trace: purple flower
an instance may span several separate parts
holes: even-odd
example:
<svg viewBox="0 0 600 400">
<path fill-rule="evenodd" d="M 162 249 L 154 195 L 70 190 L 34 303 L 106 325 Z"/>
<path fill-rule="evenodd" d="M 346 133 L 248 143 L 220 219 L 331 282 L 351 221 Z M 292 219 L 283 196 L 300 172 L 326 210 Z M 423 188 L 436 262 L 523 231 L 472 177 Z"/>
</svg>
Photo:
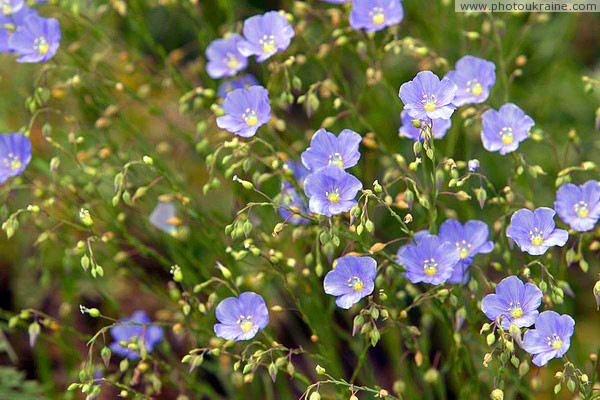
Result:
<svg viewBox="0 0 600 400">
<path fill-rule="evenodd" d="M 557 192 L 554 206 L 560 218 L 574 230 L 581 232 L 592 230 L 600 218 L 600 182 L 593 180 L 578 186 L 571 184 L 562 185 Z"/>
<path fill-rule="evenodd" d="M 173 202 L 164 202 L 160 201 L 152 212 L 149 218 L 151 225 L 166 233 L 173 235 L 176 233 L 176 226 L 171 222 L 176 216 L 176 208 Z"/>
<path fill-rule="evenodd" d="M 227 340 L 241 341 L 252 339 L 257 333 L 268 325 L 269 321 L 269 316 L 267 307 L 263 298 L 259 295 L 253 292 L 245 292 L 240 294 L 239 298 L 231 297 L 224 299 L 216 308 L 216 317 L 220 323 L 214 324 L 214 331 L 217 336 Z"/>
<path fill-rule="evenodd" d="M 112 352 L 132 360 L 140 359 L 140 352 L 142 345 L 147 353 L 151 353 L 156 345 L 163 340 L 163 327 L 152 325 L 150 319 L 145 311 L 136 311 L 128 318 L 119 320 L 120 325 L 115 326 L 110 329 L 111 336 L 115 341 L 109 345 Z M 131 344 L 137 345 L 138 349 L 133 350 L 126 345 Z"/>
<path fill-rule="evenodd" d="M 287 19 L 282 13 L 275 11 L 271 11 L 264 14 L 251 17 L 244 21 L 243 31 L 244 39 L 238 45 L 238 49 L 242 55 L 248 57 L 253 55 L 257 56 L 257 62 L 263 62 L 279 51 L 283 51 L 287 49 L 294 35 L 294 31 Z"/>
<path fill-rule="evenodd" d="M 404 105 L 404 109 L 413 119 L 422 120 L 450 119 L 456 107 L 452 103 L 457 91 L 457 85 L 447 78 L 443 78 L 440 82 L 440 78 L 430 71 L 420 71 L 413 80 L 405 83 L 400 88 L 399 95 Z"/>
<path fill-rule="evenodd" d="M 310 171 L 306 168 L 304 166 L 300 161 L 287 161 L 285 164 L 286 166 L 291 172 L 301 188 L 304 186 L 304 181 L 306 177 L 310 174 Z M 289 182 L 285 182 L 289 185 Z"/>
<path fill-rule="evenodd" d="M 9 178 L 21 175 L 31 160 L 32 148 L 30 140 L 21 133 L 0 134 L 0 184 L 5 183 Z"/>
<path fill-rule="evenodd" d="M 490 294 L 484 297 L 481 307 L 485 315 L 492 321 L 497 321 L 501 316 L 501 325 L 503 329 L 509 329 L 510 325 L 513 324 L 520 328 L 532 326 L 538 317 L 538 309 L 540 306 L 543 295 L 540 289 L 533 284 L 529 283 L 524 284 L 517 276 L 509 276 L 497 284 L 495 294 Z"/>
<path fill-rule="evenodd" d="M 7 15 L 11 15 L 21 10 L 25 5 L 25 4 L 24 0 L 0 0 L 0 13 L 6 16 Z"/>
<path fill-rule="evenodd" d="M 557 213 L 552 209 L 545 207 L 538 208 L 533 212 L 527 209 L 521 209 L 514 213 L 506 232 L 507 236 L 515 241 L 521 250 L 533 255 L 542 255 L 552 246 L 562 246 L 568 241 L 568 231 L 561 229 L 555 229 L 554 215 Z"/>
<path fill-rule="evenodd" d="M 9 39 L 10 51 L 18 54 L 17 62 L 24 63 L 32 63 L 45 62 L 54 57 L 59 47 L 61 36 L 59 22 L 53 18 L 45 18 L 32 14 L 24 19 L 23 24 L 19 26 Z"/>
<path fill-rule="evenodd" d="M 14 31 L 22 29 L 23 23 L 25 18 L 30 15 L 38 15 L 36 11 L 24 5 L 20 10 L 10 15 L 6 15 L 0 12 L 0 53 L 7 52 L 11 52 L 9 41 Z"/>
<path fill-rule="evenodd" d="M 279 213 L 284 220 L 294 225 L 304 224 L 310 221 L 293 211 L 299 212 L 303 214 L 308 214 L 308 206 L 304 197 L 301 196 L 295 188 L 286 182 L 283 187 L 281 197 L 280 205 L 286 208 L 279 208 Z"/>
<path fill-rule="evenodd" d="M 468 171 L 472 173 L 474 173 L 479 169 L 480 165 L 480 164 L 479 160 L 475 159 L 471 159 L 473 160 L 469 160 L 467 166 L 468 164 Z"/>
<path fill-rule="evenodd" d="M 469 220 L 463 225 L 456 220 L 450 219 L 441 224 L 439 231 L 439 237 L 442 242 L 450 242 L 454 244 L 459 253 L 460 261 L 456 266 L 448 282 L 454 284 L 467 283 L 469 276 L 467 269 L 473 262 L 473 258 L 478 254 L 485 254 L 489 253 L 493 250 L 494 246 L 493 242 L 488 240 L 489 234 L 488 226 L 484 222 L 477 220 Z"/>
<path fill-rule="evenodd" d="M 247 57 L 243 56 L 238 50 L 237 46 L 243 39 L 239 34 L 231 34 L 225 38 L 215 40 L 209 44 L 206 50 L 206 56 L 208 60 L 206 67 L 207 72 L 211 78 L 216 79 L 233 76 L 247 67 Z"/>
<path fill-rule="evenodd" d="M 312 137 L 310 146 L 302 153 L 301 158 L 304 165 L 307 169 L 314 172 L 324 168 L 330 165 L 336 165 L 341 169 L 347 169 L 356 165 L 360 158 L 359 146 L 362 140 L 361 136 L 352 130 L 346 129 L 341 132 L 337 138 L 334 134 L 323 129 L 319 129 Z"/>
<path fill-rule="evenodd" d="M 367 32 L 373 32 L 382 30 L 387 27 L 399 24 L 402 21 L 404 14 L 403 8 L 400 0 L 353 0 L 352 5 L 352 11 L 350 17 L 350 24 L 354 30 L 358 30 L 363 29 Z"/>
<path fill-rule="evenodd" d="M 373 258 L 369 257 L 346 256 L 338 259 L 335 268 L 327 273 L 324 280 L 324 289 L 326 294 L 337 296 L 336 303 L 339 308 L 348 309 L 365 297 L 371 294 L 374 289 L 374 281 L 377 271 L 377 263 Z"/>
<path fill-rule="evenodd" d="M 544 366 L 553 358 L 561 358 L 569 349 L 571 336 L 573 335 L 575 322 L 569 315 L 561 315 L 553 311 L 544 311 L 539 316 L 535 324 L 535 329 L 528 330 L 524 335 L 523 346 L 524 350 L 533 355 L 533 363 L 538 366 Z"/>
<path fill-rule="evenodd" d="M 422 128 L 418 128 L 413 125 L 413 118 L 405 111 L 401 111 L 401 122 L 402 124 L 399 130 L 399 136 L 417 141 L 424 142 L 423 130 L 426 124 L 430 124 L 431 122 L 433 137 L 436 139 L 442 139 L 453 124 L 450 119 L 435 119 L 430 122 L 425 120 L 419 121 Z"/>
<path fill-rule="evenodd" d="M 247 89 L 252 86 L 258 86 L 259 84 L 258 80 L 254 76 L 250 74 L 244 74 L 237 78 L 226 81 L 220 84 L 218 88 L 218 97 L 225 99 L 228 93 L 236 89 Z"/>
<path fill-rule="evenodd" d="M 467 55 L 458 60 L 455 66 L 456 69 L 449 72 L 446 77 L 453 81 L 458 87 L 456 95 L 452 103 L 457 107 L 469 104 L 478 104 L 484 102 L 489 96 L 490 89 L 495 85 L 496 78 L 495 73 L 495 63 L 483 59 Z"/>
<path fill-rule="evenodd" d="M 494 152 L 498 151 L 502 155 L 515 151 L 518 147 L 519 143 L 527 139 L 530 130 L 535 124 L 532 118 L 527 115 L 518 107 L 511 103 L 506 103 L 497 111 L 493 109 L 488 110 L 482 114 L 482 139 L 484 148 L 490 152 Z"/>
<path fill-rule="evenodd" d="M 331 165 L 311 174 L 305 179 L 305 191 L 309 199 L 309 209 L 314 213 L 330 217 L 350 210 L 357 202 L 355 199 L 357 192 L 362 189 L 362 184 L 357 178 L 341 169 L 336 165 Z"/>
<path fill-rule="evenodd" d="M 251 137 L 255 135 L 259 127 L 267 123 L 271 117 L 271 109 L 269 101 L 269 94 L 267 90 L 261 86 L 253 86 L 248 89 L 237 89 L 229 93 L 225 99 L 223 106 L 225 115 L 217 118 L 217 124 L 219 127 L 242 137 Z"/>
<path fill-rule="evenodd" d="M 418 237 L 415 235 L 416 244 L 409 244 L 398 250 L 398 263 L 406 268 L 405 277 L 413 283 L 417 283 L 422 282 L 437 285 L 444 283 L 449 279 L 456 265 L 460 261 L 460 257 L 455 245 L 449 242 L 444 242 L 434 235 L 423 234 Z"/>
</svg>

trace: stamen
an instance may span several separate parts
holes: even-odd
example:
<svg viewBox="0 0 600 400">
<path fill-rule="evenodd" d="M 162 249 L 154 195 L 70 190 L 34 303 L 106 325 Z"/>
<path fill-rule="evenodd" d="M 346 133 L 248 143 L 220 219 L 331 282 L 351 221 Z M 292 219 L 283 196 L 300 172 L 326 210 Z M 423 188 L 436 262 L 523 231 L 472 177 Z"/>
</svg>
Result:
<svg viewBox="0 0 600 400">
<path fill-rule="evenodd" d="M 275 51 L 276 50 L 275 41 L 275 36 L 273 35 L 264 35 L 262 39 L 259 40 L 259 44 L 261 44 L 263 49 L 264 54 L 265 53 L 271 53 Z"/>
<path fill-rule="evenodd" d="M 339 202 L 341 198 L 340 199 L 339 191 L 340 190 L 336 189 L 332 192 L 326 192 L 327 199 L 332 203 L 334 203 L 334 204 Z"/>
<path fill-rule="evenodd" d="M 255 111 L 248 108 L 243 114 L 242 116 L 248 126 L 253 126 L 257 124 L 258 122 L 258 118 Z"/>
<path fill-rule="evenodd" d="M 353 277 L 349 279 L 349 286 L 355 291 L 359 291 L 363 289 L 364 285 L 364 284 L 360 278 L 356 277 Z"/>
<path fill-rule="evenodd" d="M 531 243 L 535 246 L 539 246 L 543 243 L 544 239 L 542 232 L 538 228 L 534 228 L 533 231 L 529 231 Z"/>
<path fill-rule="evenodd" d="M 583 201 L 581 201 L 576 204 L 575 203 L 574 210 L 575 212 L 579 218 L 586 218 L 589 214 L 588 204 Z"/>
<path fill-rule="evenodd" d="M 385 16 L 383 8 L 379 7 L 376 7 L 371 10 L 369 14 L 371 17 L 373 24 L 377 25 L 381 25 L 385 23 Z"/>
<path fill-rule="evenodd" d="M 243 332 L 248 332 L 253 329 L 252 316 L 245 316 L 241 315 L 239 321 L 238 319 L 238 324 Z"/>
<path fill-rule="evenodd" d="M 339 153 L 334 153 L 334 154 L 329 156 L 329 162 L 330 166 L 332 164 L 338 165 L 342 170 L 344 167 L 344 165 L 341 154 Z"/>
<path fill-rule="evenodd" d="M 427 275 L 432 276 L 436 274 L 438 270 L 438 265 L 435 261 L 434 259 L 429 259 L 424 262 L 424 271 Z"/>
</svg>

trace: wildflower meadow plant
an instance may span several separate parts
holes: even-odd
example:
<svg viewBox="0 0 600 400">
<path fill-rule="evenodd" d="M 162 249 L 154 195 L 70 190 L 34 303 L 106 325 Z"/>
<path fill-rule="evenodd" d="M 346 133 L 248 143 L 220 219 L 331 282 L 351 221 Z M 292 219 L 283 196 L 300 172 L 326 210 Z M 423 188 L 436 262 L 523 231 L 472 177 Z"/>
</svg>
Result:
<svg viewBox="0 0 600 400">
<path fill-rule="evenodd" d="M 596 398 L 599 386 L 600 226 L 600 136 L 600 84 L 596 58 L 598 22 L 590 12 L 455 12 L 455 2 L 394 0 L 78 1 L 0 0 L 0 158 L 0 289 L 0 399 L 214 399 L 387 400 Z"/>
</svg>

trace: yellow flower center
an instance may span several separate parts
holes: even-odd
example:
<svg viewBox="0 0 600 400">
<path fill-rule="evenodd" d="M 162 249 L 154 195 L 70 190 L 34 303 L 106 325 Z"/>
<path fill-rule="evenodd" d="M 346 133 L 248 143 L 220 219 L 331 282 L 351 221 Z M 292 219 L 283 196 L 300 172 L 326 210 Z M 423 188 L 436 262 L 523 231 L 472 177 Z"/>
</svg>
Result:
<svg viewBox="0 0 600 400">
<path fill-rule="evenodd" d="M 510 309 L 510 313 L 513 318 L 520 318 L 523 314 L 523 309 L 519 306 L 517 306 Z"/>
<path fill-rule="evenodd" d="M 460 241 L 462 242 L 456 242 L 456 247 L 458 248 L 460 257 L 462 259 L 467 258 L 470 254 L 470 250 L 472 246 L 469 242 L 468 244 L 465 240 Z"/>
<path fill-rule="evenodd" d="M 424 271 L 427 275 L 432 276 L 436 274 L 438 270 L 438 265 L 435 261 L 435 260 L 432 259 L 430 260 L 425 261 L 424 266 Z"/>
<path fill-rule="evenodd" d="M 424 109 L 427 111 L 434 111 L 436 109 L 436 105 L 435 102 L 429 101 L 424 104 Z"/>
<path fill-rule="evenodd" d="M 483 92 L 483 88 L 480 83 L 475 83 L 471 88 L 471 90 L 474 96 L 478 96 Z"/>
<path fill-rule="evenodd" d="M 385 21 L 385 15 L 382 13 L 376 13 L 378 14 L 374 14 L 372 18 L 372 22 L 376 25 L 382 25 Z"/>
<path fill-rule="evenodd" d="M 552 340 L 552 345 L 553 349 L 557 350 L 561 348 L 563 344 L 562 340 L 559 338 L 557 337 Z"/>
<path fill-rule="evenodd" d="M 19 159 L 15 158 L 13 158 L 10 163 L 10 169 L 14 171 L 20 169 L 22 165 L 22 163 Z"/>
<path fill-rule="evenodd" d="M 506 127 L 501 130 L 500 134 L 501 136 L 502 142 L 506 145 L 512 144 L 514 140 L 514 135 L 512 130 L 510 127 Z"/>
<path fill-rule="evenodd" d="M 253 110 L 247 109 L 245 113 L 244 112 L 243 117 L 247 125 L 251 127 L 257 124 L 258 123 L 258 119 L 255 111 Z"/>
<path fill-rule="evenodd" d="M 275 51 L 276 50 L 275 41 L 275 37 L 272 35 L 264 35 L 262 39 L 259 40 L 259 44 L 261 44 L 263 49 L 264 54 L 265 53 L 271 53 Z"/>
<path fill-rule="evenodd" d="M 538 235 L 532 235 L 531 238 L 531 243 L 535 246 L 540 246 L 543 242 L 543 238 L 541 235 L 537 234 Z"/>
<path fill-rule="evenodd" d="M 45 38 L 42 37 L 37 39 L 34 42 L 34 47 L 37 51 L 38 53 L 42 55 L 46 54 L 49 50 L 49 45 Z"/>
<path fill-rule="evenodd" d="M 232 70 L 236 69 L 238 67 L 239 63 L 238 59 L 232 54 L 227 54 L 227 56 L 225 60 L 225 62 L 228 68 Z"/>
<path fill-rule="evenodd" d="M 361 279 L 357 277 L 353 277 L 350 281 L 350 285 L 354 291 L 359 291 L 363 289 L 364 285 L 364 284 Z"/>
<path fill-rule="evenodd" d="M 332 203 L 338 203 L 340 200 L 340 196 L 338 190 L 336 189 L 335 191 L 330 193 L 326 193 L 328 200 Z"/>
<path fill-rule="evenodd" d="M 253 324 L 250 317 L 242 317 L 239 323 L 239 325 L 242 331 L 244 332 L 248 332 L 253 329 Z"/>
<path fill-rule="evenodd" d="M 586 202 L 581 201 L 574 206 L 574 210 L 580 219 L 581 218 L 586 218 L 589 214 L 589 210 Z"/>
</svg>

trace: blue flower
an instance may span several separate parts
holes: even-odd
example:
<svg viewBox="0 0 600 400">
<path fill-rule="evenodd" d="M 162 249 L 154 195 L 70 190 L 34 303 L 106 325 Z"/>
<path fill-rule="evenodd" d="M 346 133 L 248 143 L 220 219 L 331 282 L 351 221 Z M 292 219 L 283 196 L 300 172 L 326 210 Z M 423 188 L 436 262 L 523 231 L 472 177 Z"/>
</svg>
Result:
<svg viewBox="0 0 600 400">
<path fill-rule="evenodd" d="M 336 165 L 331 165 L 311 174 L 306 178 L 305 185 L 305 191 L 309 199 L 309 209 L 314 213 L 330 217 L 350 210 L 357 202 L 355 199 L 357 192 L 362 189 L 362 184 L 357 178 L 341 169 Z"/>
<path fill-rule="evenodd" d="M 225 99 L 223 106 L 225 115 L 217 118 L 217 124 L 219 127 L 242 137 L 251 137 L 255 135 L 259 127 L 267 123 L 271 117 L 271 109 L 269 101 L 269 94 L 267 90 L 261 86 L 253 86 L 248 89 L 237 89 L 229 93 Z"/>
<path fill-rule="evenodd" d="M 556 195 L 555 208 L 560 218 L 574 230 L 581 232 L 592 230 L 600 218 L 600 181 L 591 180 L 579 186 L 572 184 L 566 184 L 560 187 Z"/>
<path fill-rule="evenodd" d="M 24 63 L 32 63 L 45 62 L 53 58 L 58 50 L 61 38 L 59 22 L 53 18 L 45 18 L 32 14 L 25 18 L 22 25 L 10 36 L 9 41 L 10 51 L 18 54 L 17 62 Z"/>
<path fill-rule="evenodd" d="M 532 326 L 538 317 L 539 313 L 538 308 L 540 307 L 543 294 L 539 288 L 531 283 L 524 284 L 517 276 L 509 276 L 501 281 L 496 287 L 495 294 L 489 294 L 483 298 L 481 308 L 485 315 L 492 321 L 498 321 L 501 317 L 501 327 L 506 330 L 513 324 L 520 328 Z"/>
<path fill-rule="evenodd" d="M 299 211 L 304 214 L 308 214 L 308 205 L 304 197 L 299 193 L 294 185 L 285 179 L 283 185 L 280 204 L 286 208 L 279 208 L 279 213 L 284 220 L 293 224 L 297 225 L 309 222 L 308 220 L 289 210 Z M 310 172 L 301 164 L 303 163 L 296 161 L 288 161 L 286 164 L 287 169 L 291 171 L 299 187 L 302 189 L 304 188 L 304 181 Z"/>
<path fill-rule="evenodd" d="M 206 67 L 207 72 L 211 78 L 216 79 L 233 76 L 247 67 L 248 59 L 239 52 L 237 46 L 243 39 L 239 34 L 231 34 L 225 38 L 217 39 L 210 43 L 206 50 L 206 56 L 208 60 Z"/>
<path fill-rule="evenodd" d="M 502 155 L 515 151 L 518 147 L 519 143 L 527 139 L 530 130 L 535 124 L 532 118 L 527 115 L 517 106 L 511 103 L 506 103 L 497 111 L 493 109 L 488 110 L 482 114 L 482 139 L 484 148 L 491 152 L 498 152 Z"/>
<path fill-rule="evenodd" d="M 294 31 L 287 19 L 282 13 L 275 11 L 270 11 L 263 15 L 259 15 L 248 18 L 244 23 L 243 30 L 244 40 L 238 44 L 238 49 L 242 55 L 249 57 L 255 54 L 257 62 L 263 62 L 278 52 L 286 50 L 290 44 L 291 40 L 294 36 Z"/>
<path fill-rule="evenodd" d="M 542 255 L 552 246 L 562 246 L 568 241 L 568 231 L 555 228 L 554 216 L 556 213 L 553 209 L 545 207 L 538 208 L 533 212 L 527 209 L 521 209 L 514 213 L 505 234 L 517 243 L 521 250 L 532 255 Z"/>
<path fill-rule="evenodd" d="M 9 178 L 21 175 L 31 160 L 32 152 L 32 148 L 30 140 L 21 133 L 0 134 L 0 184 L 5 183 Z"/>
<path fill-rule="evenodd" d="M 214 331 L 217 336 L 227 340 L 241 341 L 252 339 L 257 333 L 268 325 L 269 321 L 268 309 L 264 300 L 260 295 L 252 292 L 245 292 L 240 294 L 239 298 L 231 297 L 224 299 L 216 308 L 215 312 L 218 323 L 214 325 Z"/>
<path fill-rule="evenodd" d="M 353 0 L 352 5 L 352 11 L 350 17 L 350 24 L 354 30 L 358 30 L 363 29 L 367 32 L 373 32 L 382 30 L 387 27 L 397 25 L 402 21 L 404 14 L 403 8 L 400 0 Z"/>
<path fill-rule="evenodd" d="M 222 82 L 219 86 L 217 92 L 219 97 L 225 99 L 228 93 L 236 89 L 247 89 L 252 86 L 256 86 L 260 85 L 257 79 L 253 75 L 249 74 L 244 74 L 237 78 Z"/>
<path fill-rule="evenodd" d="M 115 326 L 110 329 L 111 336 L 116 341 L 110 344 L 110 350 L 114 353 L 132 360 L 140 359 L 140 352 L 142 345 L 147 353 L 151 353 L 156 345 L 162 341 L 164 333 L 162 327 L 156 325 L 152 325 L 149 316 L 143 311 L 136 311 L 128 318 L 119 320 L 120 325 Z M 131 344 L 136 345 L 138 349 L 133 350 L 126 345 Z"/>
<path fill-rule="evenodd" d="M 309 171 L 317 171 L 331 165 L 335 165 L 342 169 L 347 169 L 356 165 L 360 158 L 359 146 L 362 140 L 360 135 L 353 131 L 348 129 L 343 130 L 337 137 L 334 134 L 323 129 L 319 129 L 312 137 L 310 146 L 302 153 L 301 158 L 304 165 Z"/>
<path fill-rule="evenodd" d="M 173 202 L 166 202 L 160 201 L 150 215 L 149 220 L 152 225 L 162 231 L 171 235 L 175 234 L 177 229 L 175 225 L 171 222 L 176 216 L 176 208 Z"/>
<path fill-rule="evenodd" d="M 425 282 L 435 285 L 439 285 L 446 282 L 450 277 L 455 267 L 460 260 L 459 253 L 453 243 L 441 241 L 437 236 L 428 234 L 428 232 L 419 232 L 415 237 L 415 242 L 404 246 L 399 249 L 397 254 L 398 264 L 402 265 L 406 268 L 405 277 L 413 283 Z"/>
<path fill-rule="evenodd" d="M 458 87 L 456 95 L 452 103 L 457 107 L 469 104 L 478 104 L 484 102 L 489 96 L 490 90 L 495 84 L 496 79 L 495 72 L 495 63 L 483 59 L 468 55 L 461 58 L 455 65 L 456 69 L 449 72 L 446 77 L 453 81 Z"/>
<path fill-rule="evenodd" d="M 281 198 L 280 205 L 284 208 L 279 208 L 279 214 L 285 221 L 295 225 L 304 224 L 310 221 L 294 211 L 304 214 L 308 214 L 308 206 L 305 198 L 298 193 L 297 189 L 292 186 L 284 184 L 281 194 Z"/>
<path fill-rule="evenodd" d="M 25 5 L 25 1 L 23 0 L 0 0 L 0 14 L 7 16 L 7 15 L 11 15 L 21 10 Z"/>
<path fill-rule="evenodd" d="M 538 366 L 544 366 L 553 358 L 561 358 L 569 349 L 571 336 L 573 335 L 575 322 L 569 315 L 561 315 L 553 311 L 544 311 L 539 316 L 535 324 L 535 329 L 531 329 L 524 333 L 523 346 L 524 350 L 533 355 L 533 363 Z"/>
<path fill-rule="evenodd" d="M 440 82 L 440 78 L 430 71 L 420 71 L 413 80 L 405 83 L 400 87 L 399 96 L 404 104 L 404 109 L 412 119 L 422 120 L 450 119 L 456 107 L 452 103 L 457 91 L 457 85 L 447 78 L 443 78 Z"/>
<path fill-rule="evenodd" d="M 425 139 L 423 133 L 424 126 L 431 124 L 431 128 L 434 139 L 442 139 L 453 124 L 450 119 L 437 119 L 430 121 L 423 120 L 419 122 L 421 126 L 420 128 L 415 127 L 413 124 L 414 119 L 405 111 L 401 111 L 401 122 L 402 124 L 399 130 L 399 133 L 401 137 L 423 142 Z"/>
<path fill-rule="evenodd" d="M 456 266 L 451 276 L 448 280 L 448 283 L 459 284 L 468 282 L 469 276 L 467 269 L 473 262 L 473 258 L 478 254 L 485 254 L 489 253 L 493 250 L 494 246 L 493 242 L 488 240 L 489 234 L 489 228 L 484 222 L 477 220 L 469 220 L 463 226 L 458 220 L 450 219 L 442 223 L 439 230 L 439 237 L 442 242 L 450 242 L 454 244 L 459 253 L 460 261 Z"/>
<path fill-rule="evenodd" d="M 377 263 L 373 258 L 369 257 L 346 256 L 338 259 L 335 268 L 326 274 L 324 281 L 324 290 L 326 294 L 337 296 L 336 303 L 340 308 L 348 309 L 365 297 L 371 294 L 374 289 L 374 281 L 377 271 Z"/>
<path fill-rule="evenodd" d="M 467 166 L 468 164 L 468 171 L 472 173 L 474 173 L 479 169 L 480 165 L 480 164 L 479 160 L 475 159 L 471 159 L 473 160 L 469 160 Z"/>
</svg>

